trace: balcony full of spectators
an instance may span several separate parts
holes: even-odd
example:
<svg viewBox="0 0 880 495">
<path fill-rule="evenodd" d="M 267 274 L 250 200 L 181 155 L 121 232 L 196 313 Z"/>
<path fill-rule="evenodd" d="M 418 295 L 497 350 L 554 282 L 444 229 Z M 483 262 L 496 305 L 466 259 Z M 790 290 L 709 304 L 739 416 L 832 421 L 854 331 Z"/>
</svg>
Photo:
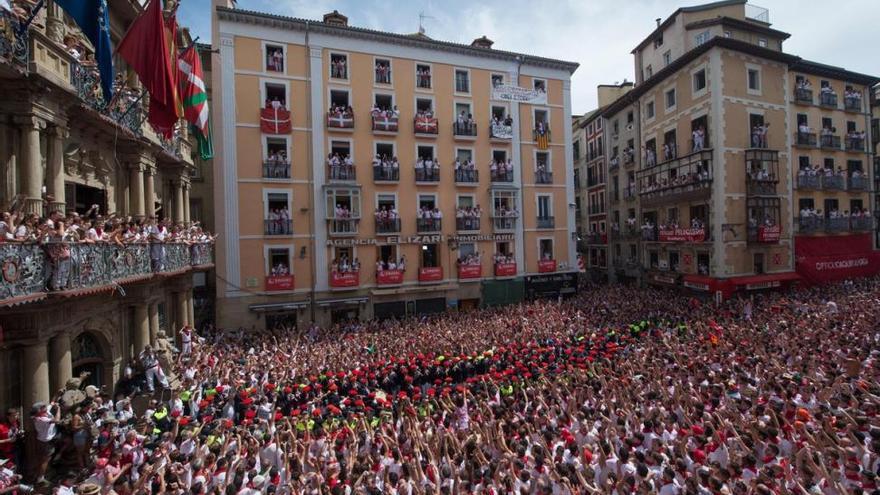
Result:
<svg viewBox="0 0 880 495">
<path fill-rule="evenodd" d="M 747 195 L 752 196 L 774 196 L 778 195 L 777 188 L 778 180 L 778 152 L 774 150 L 769 150 L 761 148 L 756 149 L 754 148 L 745 151 L 746 176 L 746 185 Z"/>
<path fill-rule="evenodd" d="M 399 181 L 400 164 L 396 156 L 392 157 L 376 155 L 373 160 L 372 166 L 373 170 L 373 178 L 374 182 L 395 182 Z"/>
<path fill-rule="evenodd" d="M 467 115 L 463 112 L 457 116 L 456 120 L 453 124 L 453 134 L 456 139 L 463 140 L 474 140 L 477 136 L 477 127 L 476 123 L 471 115 Z"/>
<path fill-rule="evenodd" d="M 336 153 L 331 153 L 327 159 L 327 177 L 329 181 L 338 182 L 351 182 L 356 181 L 356 169 L 351 156 L 347 154 L 343 157 Z"/>
<path fill-rule="evenodd" d="M 353 213 L 347 206 L 341 205 L 337 205 L 334 210 L 327 219 L 329 228 L 330 235 L 339 236 L 347 236 L 356 235 L 358 231 L 360 216 Z"/>
<path fill-rule="evenodd" d="M 547 170 L 546 165 L 539 163 L 536 171 L 535 172 L 535 180 L 536 184 L 553 184 L 553 173 Z"/>
<path fill-rule="evenodd" d="M 415 179 L 417 183 L 437 184 L 440 180 L 440 168 L 438 160 L 435 158 L 420 158 L 415 165 Z"/>
<path fill-rule="evenodd" d="M 826 85 L 820 88 L 819 96 L 820 96 L 819 102 L 820 106 L 834 108 L 838 108 L 838 95 L 830 86 Z"/>
<path fill-rule="evenodd" d="M 520 213 L 515 209 L 511 209 L 500 207 L 495 209 L 492 216 L 493 220 L 493 227 L 496 232 L 510 232 L 516 230 L 516 223 Z"/>
<path fill-rule="evenodd" d="M 353 130 L 355 123 L 354 113 L 351 106 L 340 106 L 332 105 L 327 114 L 327 119 L 326 123 L 329 130 Z"/>
<path fill-rule="evenodd" d="M 280 153 L 271 153 L 267 159 L 263 163 L 263 178 L 268 179 L 291 179 L 290 171 L 291 172 L 290 162 L 287 159 L 285 154 L 282 152 Z"/>
<path fill-rule="evenodd" d="M 490 173 L 490 180 L 494 183 L 513 183 L 513 171 L 511 159 L 509 158 L 504 161 L 497 161 L 493 159 L 490 163 L 489 167 Z"/>
<path fill-rule="evenodd" d="M 805 208 L 800 211 L 800 215 L 795 220 L 799 233 L 804 234 L 857 232 L 870 231 L 874 229 L 874 219 L 868 210 L 845 211 L 833 210 L 825 213 L 821 210 Z"/>
<path fill-rule="evenodd" d="M 845 90 L 844 103 L 844 109 L 848 111 L 858 112 L 862 112 L 862 95 L 860 92 L 849 89 Z"/>
<path fill-rule="evenodd" d="M 795 102 L 803 104 L 813 104 L 813 92 L 811 83 L 808 79 L 804 79 L 797 82 L 796 83 L 794 91 L 795 95 Z"/>
<path fill-rule="evenodd" d="M 395 104 L 391 109 L 374 105 L 371 111 L 371 116 L 372 130 L 377 134 L 396 134 L 399 129 L 399 121 L 400 113 Z"/>
<path fill-rule="evenodd" d="M 475 252 L 461 256 L 457 261 L 458 269 L 458 279 L 480 279 L 482 276 L 482 269 L 481 256 L 479 252 Z"/>
<path fill-rule="evenodd" d="M 857 152 L 865 152 L 865 144 L 866 134 L 863 130 L 846 133 L 845 146 L 846 151 Z"/>
<path fill-rule="evenodd" d="M 398 213 L 396 209 L 382 207 L 375 212 L 375 230 L 376 234 L 398 234 L 401 230 L 401 221 Z"/>
<path fill-rule="evenodd" d="M 335 259 L 331 262 L 328 281 L 331 289 L 352 289 L 359 287 L 359 281 L 360 263 L 358 259 L 350 260 L 345 256 Z"/>
<path fill-rule="evenodd" d="M 837 150 L 841 149 L 841 136 L 834 134 L 833 130 L 829 128 L 823 128 L 820 134 L 820 147 L 824 149 Z"/>
<path fill-rule="evenodd" d="M 704 199 L 711 193 L 712 175 L 712 151 L 702 150 L 639 172 L 639 192 L 643 206 L 648 207 L 666 203 Z"/>
<path fill-rule="evenodd" d="M 478 204 L 476 207 L 459 207 L 456 212 L 456 231 L 481 231 L 481 216 L 482 212 Z"/>
<path fill-rule="evenodd" d="M 538 121 L 533 130 L 533 140 L 537 143 L 539 148 L 546 149 L 546 147 L 551 141 L 551 131 L 549 125 L 545 122 Z"/>
<path fill-rule="evenodd" d="M 476 169 L 473 161 L 469 159 L 463 160 L 457 158 L 453 164 L 454 172 L 454 179 L 457 185 L 471 185 L 476 186 L 479 182 L 479 171 Z"/>
<path fill-rule="evenodd" d="M 865 176 L 860 170 L 855 170 L 850 175 L 847 180 L 847 190 L 852 191 L 868 191 L 870 188 L 870 183 L 867 176 Z"/>
<path fill-rule="evenodd" d="M 511 116 L 505 116 L 495 115 L 490 123 L 489 130 L 490 140 L 498 140 L 507 141 L 513 139 L 513 126 L 512 128 L 513 121 Z"/>
<path fill-rule="evenodd" d="M 442 213 L 438 208 L 422 207 L 417 210 L 417 227 L 416 229 L 418 233 L 438 233 L 442 231 Z"/>
<path fill-rule="evenodd" d="M 421 136 L 434 137 L 438 134 L 439 127 L 438 124 L 438 120 L 435 116 L 433 110 L 419 110 L 413 120 L 414 130 L 415 135 Z"/>
<path fill-rule="evenodd" d="M 285 235 L 292 235 L 292 220 L 290 219 L 290 215 L 286 208 L 282 209 L 276 210 L 271 210 L 268 215 L 268 218 L 264 220 L 264 235 L 270 236 Z"/>
<path fill-rule="evenodd" d="M 759 220 L 753 217 L 749 219 L 747 230 L 747 242 L 751 244 L 772 244 L 777 243 L 781 240 L 782 229 L 778 221 L 768 214 L 763 220 Z"/>
</svg>

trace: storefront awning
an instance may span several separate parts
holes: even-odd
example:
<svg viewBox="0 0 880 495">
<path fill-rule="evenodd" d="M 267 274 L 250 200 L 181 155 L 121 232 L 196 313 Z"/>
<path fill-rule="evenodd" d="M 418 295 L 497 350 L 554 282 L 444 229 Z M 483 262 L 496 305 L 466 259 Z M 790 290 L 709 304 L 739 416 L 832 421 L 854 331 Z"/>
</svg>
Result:
<svg viewBox="0 0 880 495">
<path fill-rule="evenodd" d="M 249 310 L 260 313 L 269 312 L 276 312 L 293 311 L 309 307 L 309 301 L 302 301 L 300 302 L 287 302 L 281 303 L 259 304 L 249 305 Z"/>
<path fill-rule="evenodd" d="M 353 305 L 364 304 L 369 301 L 367 297 L 359 297 L 355 298 L 349 298 L 331 299 L 316 301 L 317 305 L 321 307 L 333 306 L 334 305 Z"/>
</svg>

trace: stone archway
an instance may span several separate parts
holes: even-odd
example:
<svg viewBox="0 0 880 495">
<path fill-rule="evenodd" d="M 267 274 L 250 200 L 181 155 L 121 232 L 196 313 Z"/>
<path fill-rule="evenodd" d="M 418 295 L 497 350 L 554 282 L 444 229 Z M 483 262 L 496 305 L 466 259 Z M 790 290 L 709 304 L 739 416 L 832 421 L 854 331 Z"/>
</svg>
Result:
<svg viewBox="0 0 880 495">
<path fill-rule="evenodd" d="M 80 371 L 89 371 L 94 374 L 87 382 L 99 386 L 105 386 L 111 391 L 118 375 L 118 368 L 121 360 L 113 323 L 107 318 L 88 318 L 71 336 L 71 353 L 73 376 L 77 376 Z"/>
</svg>

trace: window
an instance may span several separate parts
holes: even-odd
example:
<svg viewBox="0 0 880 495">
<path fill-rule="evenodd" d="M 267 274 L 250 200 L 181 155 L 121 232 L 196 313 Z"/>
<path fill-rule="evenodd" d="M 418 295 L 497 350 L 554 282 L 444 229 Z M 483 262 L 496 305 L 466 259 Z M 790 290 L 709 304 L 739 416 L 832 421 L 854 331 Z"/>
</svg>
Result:
<svg viewBox="0 0 880 495">
<path fill-rule="evenodd" d="M 627 113 L 627 122 L 628 124 L 632 124 L 634 121 L 634 113 L 631 111 Z"/>
<path fill-rule="evenodd" d="M 596 128 L 597 132 L 602 129 L 602 123 L 601 119 L 600 119 L 596 121 Z"/>
<path fill-rule="evenodd" d="M 767 39 L 763 38 L 759 38 L 758 40 L 758 44 L 761 48 L 762 47 L 766 48 L 768 45 Z"/>
<path fill-rule="evenodd" d="M 651 65 L 648 65 L 646 69 L 646 76 L 647 78 L 651 78 L 653 75 L 653 70 Z"/>
<path fill-rule="evenodd" d="M 577 161 L 578 160 L 580 159 L 581 148 L 580 144 L 581 144 L 580 140 L 576 140 L 572 142 L 573 156 L 573 160 Z"/>
<path fill-rule="evenodd" d="M 292 270 L 289 248 L 269 248 L 267 253 L 268 269 L 269 275 L 278 276 L 285 276 L 290 274 Z"/>
<path fill-rule="evenodd" d="M 328 218 L 346 218 L 359 219 L 361 215 L 360 204 L 360 190 L 355 188 L 328 188 L 325 193 L 326 203 L 326 210 Z"/>
<path fill-rule="evenodd" d="M 423 89 L 432 89 L 432 77 L 431 66 L 427 64 L 416 64 L 416 87 Z"/>
<path fill-rule="evenodd" d="M 265 83 L 265 98 L 266 96 L 265 106 L 270 107 L 277 102 L 282 108 L 286 108 L 287 92 L 285 84 L 273 83 Z"/>
<path fill-rule="evenodd" d="M 491 77 L 491 82 L 493 87 L 499 85 L 504 84 L 504 76 L 501 74 L 492 74 Z"/>
<path fill-rule="evenodd" d="M 378 84 L 391 84 L 391 61 L 388 59 L 375 59 L 375 64 L 374 68 L 375 72 L 375 82 Z"/>
<path fill-rule="evenodd" d="M 418 158 L 426 160 L 434 158 L 434 146 L 428 145 L 422 145 L 417 147 L 417 154 Z"/>
<path fill-rule="evenodd" d="M 545 128 L 549 126 L 548 110 L 540 110 L 536 109 L 534 112 L 534 124 L 536 129 L 539 123 L 544 124 Z"/>
<path fill-rule="evenodd" d="M 374 103 L 376 107 L 380 110 L 389 111 L 393 110 L 394 105 L 393 102 L 393 95 L 387 94 L 374 94 Z"/>
<path fill-rule="evenodd" d="M 285 60 L 283 47 L 278 45 L 271 45 L 267 44 L 265 47 L 265 70 L 272 72 L 284 72 L 284 66 Z"/>
<path fill-rule="evenodd" d="M 749 68 L 747 72 L 748 74 L 748 90 L 755 92 L 759 92 L 761 89 L 760 70 L 756 68 Z"/>
<path fill-rule="evenodd" d="M 384 160 L 390 160 L 396 156 L 394 152 L 394 144 L 390 143 L 375 143 L 375 154 L 380 158 Z"/>
<path fill-rule="evenodd" d="M 348 58 L 346 54 L 332 53 L 330 55 L 330 77 L 334 79 L 339 79 L 348 80 Z"/>
<path fill-rule="evenodd" d="M 541 239 L 539 242 L 539 247 L 540 255 L 542 260 L 550 260 L 554 259 L 553 244 L 553 239 Z"/>
<path fill-rule="evenodd" d="M 429 98 L 418 98 L 416 101 L 417 112 L 433 112 L 433 100 Z"/>
<path fill-rule="evenodd" d="M 671 51 L 667 50 L 663 55 L 664 66 L 668 66 L 671 62 Z"/>
<path fill-rule="evenodd" d="M 619 132 L 619 121 L 616 119 L 615 119 L 612 124 L 612 133 L 615 137 Z"/>
<path fill-rule="evenodd" d="M 661 32 L 656 39 L 655 37 L 654 43 L 654 47 L 656 48 L 662 46 L 664 41 L 663 40 L 663 35 Z"/>
<path fill-rule="evenodd" d="M 470 93 L 469 78 L 469 71 L 462 69 L 455 69 L 455 91 L 459 93 Z"/>
<path fill-rule="evenodd" d="M 651 101 L 646 103 L 646 115 L 647 119 L 653 119 L 655 116 L 655 110 L 654 103 L 655 102 Z"/>
<path fill-rule="evenodd" d="M 667 110 L 675 107 L 676 103 L 676 99 L 675 88 L 669 90 L 665 92 L 666 108 Z"/>
<path fill-rule="evenodd" d="M 292 234 L 292 227 L 290 218 L 290 195 L 285 192 L 275 192 L 278 190 L 264 190 L 264 235 L 288 235 Z"/>
<path fill-rule="evenodd" d="M 543 167 L 547 172 L 551 172 L 550 153 L 545 151 L 539 151 L 535 153 L 535 158 L 536 166 L 540 169 Z"/>
<path fill-rule="evenodd" d="M 538 218 L 540 219 L 553 218 L 551 195 L 537 195 L 537 210 Z"/>
<path fill-rule="evenodd" d="M 706 69 L 701 69 L 693 74 L 693 92 L 696 93 L 706 89 L 707 85 L 706 76 Z"/>
<path fill-rule="evenodd" d="M 331 107 L 340 107 L 345 108 L 349 106 L 349 91 L 345 90 L 331 90 L 330 93 Z"/>
<path fill-rule="evenodd" d="M 710 32 L 711 31 L 707 30 L 701 33 L 700 33 L 695 36 L 695 46 L 699 46 L 709 41 L 710 37 Z"/>
<path fill-rule="evenodd" d="M 534 80 L 533 78 L 533 89 L 537 91 L 542 93 L 546 93 L 547 91 L 547 81 L 543 79 L 539 79 L 535 78 Z"/>
<path fill-rule="evenodd" d="M 438 245 L 434 244 L 425 244 L 421 246 L 421 268 L 434 268 L 439 267 Z"/>
</svg>

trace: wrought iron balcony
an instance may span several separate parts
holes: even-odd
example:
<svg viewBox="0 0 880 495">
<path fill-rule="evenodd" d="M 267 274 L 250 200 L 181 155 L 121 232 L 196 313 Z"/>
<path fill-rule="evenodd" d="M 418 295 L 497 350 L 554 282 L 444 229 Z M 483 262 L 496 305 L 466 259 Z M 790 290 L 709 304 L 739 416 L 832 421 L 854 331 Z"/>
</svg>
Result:
<svg viewBox="0 0 880 495">
<path fill-rule="evenodd" d="M 536 184 L 553 184 L 553 173 L 548 171 L 535 171 L 535 180 Z"/>
<path fill-rule="evenodd" d="M 440 174 L 439 169 L 431 168 L 415 168 L 415 174 L 416 182 L 420 182 L 435 183 L 440 181 Z"/>
<path fill-rule="evenodd" d="M 453 122 L 453 135 L 457 138 L 465 138 L 469 140 L 477 136 L 477 127 L 475 123 L 463 122 Z"/>
<path fill-rule="evenodd" d="M 328 178 L 332 181 L 341 181 L 350 182 L 356 180 L 356 169 L 354 165 L 349 165 L 342 164 L 338 165 L 328 165 Z"/>
<path fill-rule="evenodd" d="M 867 177 L 863 176 L 859 176 L 857 177 L 848 177 L 848 185 L 847 189 L 851 191 L 869 191 L 869 181 Z"/>
<path fill-rule="evenodd" d="M 493 227 L 495 231 L 512 231 L 516 229 L 517 217 L 505 216 L 497 216 L 493 218 Z"/>
<path fill-rule="evenodd" d="M 837 135 L 831 134 L 824 134 L 820 136 L 820 147 L 826 149 L 841 149 L 841 137 Z"/>
<path fill-rule="evenodd" d="M 813 100 L 813 92 L 811 89 L 797 88 L 795 90 L 795 102 L 801 103 L 812 104 Z"/>
<path fill-rule="evenodd" d="M 394 219 L 384 218 L 376 218 L 376 234 L 398 234 L 401 230 L 401 222 L 399 218 Z"/>
<path fill-rule="evenodd" d="M 264 219 L 264 235 L 292 235 L 292 220 L 272 219 Z"/>
<path fill-rule="evenodd" d="M 392 167 L 388 166 L 373 166 L 373 180 L 376 182 L 395 182 L 399 181 L 399 168 Z"/>
<path fill-rule="evenodd" d="M 458 169 L 454 170 L 455 182 L 461 184 L 477 184 L 479 181 L 479 171 L 475 169 Z"/>
<path fill-rule="evenodd" d="M 456 217 L 456 231 L 479 231 L 481 227 L 480 217 Z"/>
<path fill-rule="evenodd" d="M 822 189 L 829 190 L 844 190 L 845 183 L 844 176 L 836 175 L 825 176 L 821 176 Z"/>
<path fill-rule="evenodd" d="M 862 100 L 861 96 L 856 97 L 850 96 L 844 96 L 844 106 L 845 110 L 849 111 L 862 112 Z"/>
<path fill-rule="evenodd" d="M 106 102 L 102 96 L 100 75 L 96 66 L 86 66 L 76 63 L 71 66 L 73 83 L 79 97 L 84 105 L 96 111 L 105 117 L 116 123 L 133 134 L 139 136 L 143 134 L 142 125 L 144 116 L 139 93 L 132 89 L 124 89 L 118 90 L 110 102 Z"/>
<path fill-rule="evenodd" d="M 774 196 L 778 195 L 777 188 L 777 180 L 769 180 L 753 179 L 747 178 L 746 187 L 747 185 L 747 196 Z"/>
<path fill-rule="evenodd" d="M 496 170 L 497 171 L 491 171 L 491 182 L 509 183 L 513 183 L 513 170 L 500 171 Z"/>
<path fill-rule="evenodd" d="M 810 234 L 825 231 L 825 218 L 816 216 L 807 216 L 805 217 L 798 217 L 794 220 L 798 226 L 798 232 L 802 234 Z"/>
<path fill-rule="evenodd" d="M 865 152 L 865 139 L 862 137 L 847 137 L 845 141 L 846 151 Z"/>
<path fill-rule="evenodd" d="M 438 218 L 417 218 L 417 233 L 427 233 L 440 232 L 442 229 L 442 219 Z"/>
<path fill-rule="evenodd" d="M 20 22 L 16 15 L 12 12 L 4 9 L 0 9 L 0 26 L 7 27 L 0 32 L 0 61 L 7 61 L 17 66 L 22 70 L 25 71 L 28 63 L 29 54 L 28 31 L 21 32 L 16 28 Z"/>
<path fill-rule="evenodd" d="M 290 162 L 270 161 L 264 161 L 263 166 L 263 178 L 270 179 L 290 179 Z"/>
<path fill-rule="evenodd" d="M 838 105 L 838 95 L 833 92 L 826 92 L 820 91 L 820 105 L 822 106 L 836 108 Z"/>
<path fill-rule="evenodd" d="M 796 137 L 795 144 L 801 146 L 817 146 L 817 137 L 815 133 L 811 132 L 800 132 L 800 131 L 796 133 Z"/>
<path fill-rule="evenodd" d="M 213 266 L 213 244 L 166 243 L 117 245 L 110 243 L 52 243 L 48 244 L 2 243 L 0 247 L 0 259 L 4 260 L 3 277 L 0 283 L 0 306 L 43 299 L 52 293 L 61 293 L 68 297 L 116 287 L 120 285 L 150 278 L 156 275 L 171 275 L 191 270 Z"/>
<path fill-rule="evenodd" d="M 862 216 L 858 217 L 850 217 L 850 227 L 852 231 L 870 231 L 874 229 L 874 218 L 870 216 Z"/>
<path fill-rule="evenodd" d="M 552 216 L 539 217 L 536 218 L 536 227 L 540 229 L 551 229 L 555 228 L 555 218 Z"/>
<path fill-rule="evenodd" d="M 811 175 L 798 175 L 797 180 L 797 185 L 798 189 L 812 189 L 816 190 L 821 188 L 821 181 L 819 176 Z"/>
<path fill-rule="evenodd" d="M 328 219 L 330 235 L 339 236 L 347 236 L 356 235 L 358 232 L 358 227 L 360 218 L 332 218 Z"/>
<path fill-rule="evenodd" d="M 825 230 L 828 232 L 844 232 L 849 230 L 849 217 L 830 217 L 825 219 Z"/>
</svg>

